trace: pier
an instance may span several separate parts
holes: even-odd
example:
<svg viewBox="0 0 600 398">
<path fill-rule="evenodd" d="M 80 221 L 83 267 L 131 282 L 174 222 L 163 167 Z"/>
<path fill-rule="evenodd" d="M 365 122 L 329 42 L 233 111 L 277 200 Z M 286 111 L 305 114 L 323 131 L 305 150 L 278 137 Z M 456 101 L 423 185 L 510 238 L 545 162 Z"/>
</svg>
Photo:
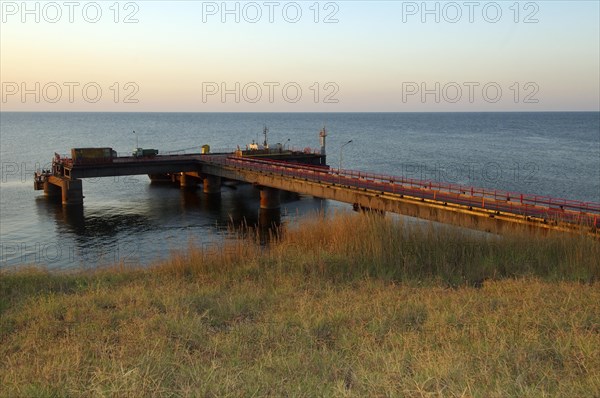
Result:
<svg viewBox="0 0 600 398">
<path fill-rule="evenodd" d="M 64 206 L 82 206 L 84 198 L 83 180 L 90 178 L 135 175 L 148 175 L 152 181 L 172 181 L 184 189 L 194 189 L 201 186 L 206 195 L 219 195 L 224 181 L 235 181 L 255 185 L 260 191 L 260 208 L 266 210 L 278 210 L 280 205 L 280 192 L 285 191 L 348 203 L 358 210 L 396 213 L 417 218 L 497 233 L 515 227 L 578 232 L 599 236 L 600 226 L 600 204 L 535 195 L 471 187 L 467 186 L 327 167 L 324 150 L 285 151 L 280 148 L 274 151 L 237 151 L 230 153 L 200 153 L 156 156 L 139 158 L 134 156 L 114 157 L 109 162 L 93 164 L 78 164 L 70 158 L 56 155 L 51 170 L 36 172 L 34 179 L 34 189 L 43 191 L 48 197 L 59 197 Z"/>
</svg>

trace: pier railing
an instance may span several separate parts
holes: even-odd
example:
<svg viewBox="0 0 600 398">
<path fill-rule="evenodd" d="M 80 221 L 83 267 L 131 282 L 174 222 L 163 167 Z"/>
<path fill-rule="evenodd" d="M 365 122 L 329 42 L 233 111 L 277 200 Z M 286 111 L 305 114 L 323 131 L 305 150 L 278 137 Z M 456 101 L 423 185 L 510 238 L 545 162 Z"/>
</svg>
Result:
<svg viewBox="0 0 600 398">
<path fill-rule="evenodd" d="M 540 218 L 549 222 L 567 222 L 600 228 L 600 203 L 588 202 L 506 191 L 488 189 L 428 180 L 423 180 L 351 170 L 339 169 L 264 159 L 252 159 L 229 156 L 218 156 L 204 155 L 202 159 L 209 162 L 263 172 L 268 172 L 317 182 L 341 185 L 351 188 L 375 191 L 432 200 L 446 204 L 451 203 L 475 208 Z"/>
</svg>

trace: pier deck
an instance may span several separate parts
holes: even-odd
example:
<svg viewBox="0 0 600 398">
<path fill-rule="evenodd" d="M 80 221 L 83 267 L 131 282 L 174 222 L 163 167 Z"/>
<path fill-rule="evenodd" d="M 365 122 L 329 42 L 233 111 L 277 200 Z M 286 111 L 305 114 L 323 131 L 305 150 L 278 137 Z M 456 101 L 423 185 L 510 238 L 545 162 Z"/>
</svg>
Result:
<svg viewBox="0 0 600 398">
<path fill-rule="evenodd" d="M 222 179 L 235 180 L 253 184 L 261 189 L 261 208 L 279 208 L 279 190 L 289 191 L 352 204 L 355 208 L 397 213 L 414 217 L 489 231 L 498 231 L 516 226 L 566 231 L 580 231 L 597 236 L 600 229 L 600 204 L 459 185 L 369 173 L 352 170 L 334 169 L 324 165 L 325 157 L 314 153 L 295 153 L 294 162 L 284 161 L 285 156 L 280 156 L 276 159 L 261 157 L 241 157 L 231 153 L 214 154 L 198 154 L 164 155 L 141 159 L 133 157 L 118 157 L 108 164 L 77 165 L 68 159 L 62 159 L 54 164 L 52 170 L 45 173 L 35 173 L 35 189 L 42 189 L 50 196 L 60 194 L 64 205 L 81 204 L 83 200 L 81 180 L 87 178 L 133 175 L 170 176 L 184 187 L 191 187 L 203 183 L 205 193 L 219 193 Z"/>
</svg>

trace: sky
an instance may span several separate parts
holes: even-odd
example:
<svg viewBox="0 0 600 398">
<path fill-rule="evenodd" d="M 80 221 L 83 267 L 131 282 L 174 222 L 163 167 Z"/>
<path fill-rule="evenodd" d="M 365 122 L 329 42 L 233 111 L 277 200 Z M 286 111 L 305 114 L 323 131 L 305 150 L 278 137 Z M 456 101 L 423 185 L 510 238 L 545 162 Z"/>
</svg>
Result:
<svg viewBox="0 0 600 398">
<path fill-rule="evenodd" d="M 0 51 L 1 111 L 235 112 L 419 112 L 444 111 L 598 111 L 600 107 L 600 10 L 598 1 L 463 1 L 451 2 L 361 1 L 307 2 L 265 1 L 248 2 L 156 1 L 27 1 L 0 1 Z"/>
</svg>

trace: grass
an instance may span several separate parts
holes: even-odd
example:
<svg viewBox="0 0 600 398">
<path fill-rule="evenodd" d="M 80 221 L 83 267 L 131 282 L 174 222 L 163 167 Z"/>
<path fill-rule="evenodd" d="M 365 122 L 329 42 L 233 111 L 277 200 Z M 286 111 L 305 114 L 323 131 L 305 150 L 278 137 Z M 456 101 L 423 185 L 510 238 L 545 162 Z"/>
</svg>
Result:
<svg viewBox="0 0 600 398">
<path fill-rule="evenodd" d="M 324 223 L 318 215 L 284 231 L 267 247 L 250 238 L 228 242 L 221 251 L 208 253 L 193 247 L 163 263 L 144 269 L 110 269 L 61 275 L 37 269 L 0 273 L 0 376 L 0 396 L 13 397 L 118 396 L 456 396 L 477 397 L 600 396 L 600 243 L 583 237 L 519 235 L 491 237 L 449 228 L 411 227 L 376 215 L 340 215 Z"/>
</svg>

